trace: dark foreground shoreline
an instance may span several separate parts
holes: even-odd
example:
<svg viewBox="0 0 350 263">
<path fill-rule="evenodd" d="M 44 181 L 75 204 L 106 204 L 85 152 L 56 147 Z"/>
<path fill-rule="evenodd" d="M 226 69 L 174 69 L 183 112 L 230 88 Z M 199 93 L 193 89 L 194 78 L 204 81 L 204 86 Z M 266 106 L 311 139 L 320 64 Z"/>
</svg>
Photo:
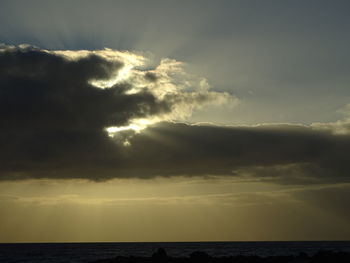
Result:
<svg viewBox="0 0 350 263">
<path fill-rule="evenodd" d="M 213 257 L 204 252 L 193 252 L 187 257 L 172 257 L 167 255 L 165 250 L 160 248 L 151 257 L 119 256 L 113 258 L 97 260 L 89 263 L 350 263 L 350 253 L 346 252 L 320 251 L 314 255 L 310 256 L 302 252 L 298 255 L 282 256 L 270 256 L 266 257 L 241 255 L 225 257 Z"/>
</svg>

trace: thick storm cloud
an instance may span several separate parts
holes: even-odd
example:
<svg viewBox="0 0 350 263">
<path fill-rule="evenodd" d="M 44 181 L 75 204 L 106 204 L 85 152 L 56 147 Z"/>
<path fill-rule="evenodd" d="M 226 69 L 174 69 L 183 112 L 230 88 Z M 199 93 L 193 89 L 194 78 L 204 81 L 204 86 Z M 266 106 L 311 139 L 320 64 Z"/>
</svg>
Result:
<svg viewBox="0 0 350 263">
<path fill-rule="evenodd" d="M 29 130 L 49 130 L 53 131 L 66 130 L 96 131 L 112 125 L 126 125 L 131 118 L 142 117 L 169 111 L 171 106 L 165 101 L 158 101 L 155 96 L 146 91 L 129 95 L 125 93 L 132 87 L 126 83 L 106 89 L 96 88 L 88 81 L 108 79 L 123 66 L 122 62 L 116 61 L 109 61 L 99 56 L 93 54 L 76 60 L 70 60 L 58 55 L 34 49 L 15 49 L 0 52 L 0 83 L 1 87 L 0 106 L 0 114 L 3 124 L 3 129 L 7 130 L 11 129 L 21 130 L 25 132 Z"/>
<path fill-rule="evenodd" d="M 273 180 L 283 183 L 349 182 L 350 137 L 347 133 L 337 134 L 331 131 L 332 124 L 327 124 L 327 129 L 320 126 L 266 125 L 251 127 L 223 127 L 211 125 L 193 125 L 170 122 L 190 115 L 192 111 L 209 104 L 221 104 L 234 99 L 230 94 L 209 91 L 206 82 L 194 80 L 180 70 L 178 61 L 164 60 L 155 69 L 143 70 L 138 67 L 137 55 L 110 50 L 94 51 L 49 51 L 26 46 L 0 46 L 0 114 L 1 120 L 0 143 L 0 179 L 7 180 L 34 178 L 85 178 L 93 180 L 104 180 L 121 177 L 151 178 L 157 176 L 246 176 L 263 180 Z M 140 119 L 150 125 L 140 132 L 126 128 Z M 108 132 L 108 127 L 116 127 L 114 133 Z"/>
<path fill-rule="evenodd" d="M 315 130 L 306 126 L 280 125 L 267 125 L 251 127 L 224 127 L 208 125 L 192 125 L 176 123 L 161 123 L 146 130 L 130 139 L 130 146 L 126 149 L 127 157 L 123 163 L 128 167 L 134 167 L 127 170 L 135 176 L 172 175 L 182 175 L 187 176 L 204 175 L 244 176 L 261 180 L 271 180 L 283 183 L 311 183 L 348 182 L 350 169 L 349 165 L 350 159 L 350 135 L 337 135 L 327 132 Z"/>
<path fill-rule="evenodd" d="M 1 145 L 0 156 L 2 178 L 9 178 L 5 175 L 11 174 L 11 178 L 31 175 L 33 171 L 45 175 L 49 173 L 71 174 L 71 169 L 80 176 L 83 160 L 91 162 L 89 166 L 95 166 L 98 172 L 99 162 L 106 163 L 113 162 L 114 167 L 118 158 L 118 150 L 109 138 L 105 128 L 125 126 L 138 119 L 147 119 L 168 120 L 189 115 L 192 111 L 205 105 L 221 103 L 231 98 L 230 94 L 213 92 L 199 83 L 187 76 L 181 69 L 181 63 L 171 60 L 165 60 L 155 69 L 141 70 L 134 68 L 143 64 L 144 57 L 128 52 L 122 52 L 108 49 L 93 51 L 50 51 L 24 45 L 17 47 L 0 45 L 0 108 L 1 126 L 0 141 Z M 181 81 L 175 79 L 178 74 L 182 77 Z"/>
</svg>

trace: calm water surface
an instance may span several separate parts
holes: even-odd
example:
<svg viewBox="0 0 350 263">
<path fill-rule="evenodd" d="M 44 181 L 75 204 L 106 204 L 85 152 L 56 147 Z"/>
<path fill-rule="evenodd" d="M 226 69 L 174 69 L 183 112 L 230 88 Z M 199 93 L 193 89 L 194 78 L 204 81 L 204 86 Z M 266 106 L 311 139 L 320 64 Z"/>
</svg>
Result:
<svg viewBox="0 0 350 263">
<path fill-rule="evenodd" d="M 119 255 L 150 256 L 157 248 L 161 247 L 165 249 L 170 256 L 187 256 L 194 251 L 203 251 L 213 256 L 228 256 L 240 254 L 245 255 L 257 255 L 262 256 L 298 254 L 300 252 L 305 252 L 311 255 L 321 250 L 343 251 L 350 252 L 350 241 L 319 241 L 317 242 L 184 242 L 179 243 L 175 242 L 167 243 L 47 243 L 25 244 L 0 244 L 0 263 L 7 263 L 78 263 L 87 262 L 98 259 L 107 258 L 111 258 Z"/>
</svg>

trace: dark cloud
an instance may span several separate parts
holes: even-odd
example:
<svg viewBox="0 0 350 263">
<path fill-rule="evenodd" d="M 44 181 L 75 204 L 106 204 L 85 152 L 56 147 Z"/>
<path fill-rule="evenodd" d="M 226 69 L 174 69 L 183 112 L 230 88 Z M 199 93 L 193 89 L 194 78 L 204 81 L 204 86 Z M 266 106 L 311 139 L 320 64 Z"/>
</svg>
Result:
<svg viewBox="0 0 350 263">
<path fill-rule="evenodd" d="M 149 72 L 148 71 L 145 75 L 145 79 L 151 82 L 153 82 L 157 81 L 158 78 L 157 78 L 156 74 Z"/>
<path fill-rule="evenodd" d="M 142 167 L 142 170 L 135 169 L 135 173 L 142 176 L 154 174 L 161 175 L 228 175 L 237 176 L 244 175 L 262 179 L 278 181 L 282 183 L 319 183 L 339 181 L 349 181 L 349 165 L 350 137 L 346 135 L 338 136 L 304 127 L 290 125 L 250 127 L 226 127 L 162 123 L 148 129 L 142 133 L 130 139 L 131 146 L 127 150 L 134 167 Z"/>
<path fill-rule="evenodd" d="M 306 127 L 289 125 L 245 127 L 222 127 L 210 125 L 191 125 L 176 123 L 159 123 L 138 133 L 128 130 L 116 133 L 114 138 L 109 137 L 106 128 L 112 126 L 126 126 L 135 119 L 151 117 L 169 113 L 180 103 L 191 104 L 200 104 L 220 97 L 219 93 L 171 93 L 159 98 L 146 88 L 130 93 L 134 83 L 124 82 L 105 89 L 98 88 L 91 84 L 91 80 L 106 80 L 123 67 L 123 62 L 112 61 L 93 53 L 79 58 L 70 59 L 62 55 L 30 47 L 3 47 L 0 53 L 0 114 L 1 120 L 0 143 L 0 173 L 3 180 L 34 178 L 86 178 L 94 180 L 103 180 L 119 177 L 131 177 L 150 178 L 156 176 L 248 175 L 255 178 L 276 180 L 282 183 L 291 182 L 308 183 L 348 181 L 350 157 L 350 135 L 334 135 L 329 131 Z"/>
<path fill-rule="evenodd" d="M 58 132 L 49 136 L 17 134 L 20 140 L 7 140 L 6 155 L 4 151 L 2 159 L 7 165 L 7 170 L 2 165 L 2 170 L 6 175 L 4 179 L 33 177 L 64 178 L 86 178 L 94 180 L 103 180 L 121 177 L 128 177 L 151 178 L 157 176 L 205 176 L 209 175 L 232 176 L 247 176 L 260 180 L 270 180 L 280 183 L 294 183 L 298 184 L 348 182 L 350 138 L 346 136 L 338 136 L 305 128 L 297 129 L 290 127 L 239 128 L 235 127 L 197 126 L 175 123 L 161 123 L 146 129 L 139 134 L 129 131 L 120 132 L 113 139 L 108 137 L 106 133 L 64 133 Z M 125 147 L 121 142 L 127 137 L 130 145 Z"/>
<path fill-rule="evenodd" d="M 171 106 L 166 100 L 160 101 L 152 94 L 146 91 L 141 91 L 134 94 L 125 94 L 133 86 L 127 83 L 116 85 L 107 89 L 101 89 L 89 84 L 91 80 L 104 80 L 109 78 L 124 65 L 120 61 L 110 61 L 100 56 L 93 54 L 74 60 L 31 47 L 23 47 L 19 48 L 3 46 L 0 55 L 0 110 L 1 126 L 0 141 L 1 145 L 0 156 L 2 178 L 5 174 L 17 175 L 22 173 L 26 176 L 34 172 L 46 175 L 49 171 L 53 173 L 81 165 L 82 159 L 87 162 L 89 152 L 96 152 L 95 159 L 106 159 L 102 153 L 112 156 L 114 151 L 104 129 L 109 126 L 126 124 L 133 118 L 145 117 L 170 111 Z"/>
<path fill-rule="evenodd" d="M 5 130 L 11 129 L 25 129 L 78 130 L 91 129 L 96 131 L 109 126 L 127 124 L 130 119 L 137 117 L 146 117 L 153 114 L 170 111 L 171 106 L 165 101 L 158 101 L 154 95 L 146 91 L 130 95 L 125 93 L 133 86 L 127 84 L 117 85 L 108 89 L 100 89 L 88 83 L 93 80 L 101 80 L 110 78 L 114 72 L 122 67 L 122 62 L 112 62 L 94 54 L 75 60 L 69 60 L 61 56 L 31 48 L 24 49 L 14 48 L 0 53 L 0 114 Z"/>
</svg>

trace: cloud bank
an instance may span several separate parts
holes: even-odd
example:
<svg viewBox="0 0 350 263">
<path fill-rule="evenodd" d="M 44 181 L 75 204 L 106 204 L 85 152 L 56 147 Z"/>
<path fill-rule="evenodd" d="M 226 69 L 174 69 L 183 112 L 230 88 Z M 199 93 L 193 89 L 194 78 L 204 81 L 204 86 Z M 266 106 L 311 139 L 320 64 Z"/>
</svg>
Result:
<svg viewBox="0 0 350 263">
<path fill-rule="evenodd" d="M 227 93 L 211 91 L 206 81 L 186 73 L 182 63 L 169 59 L 163 59 L 158 66 L 150 67 L 142 54 L 107 49 L 91 51 L 52 51 L 26 46 L 4 46 L 0 47 L 0 114 L 2 122 L 0 136 L 0 180 L 35 178 L 85 178 L 97 181 L 125 177 L 151 178 L 157 176 L 243 176 L 260 180 L 272 180 L 282 183 L 298 183 L 349 182 L 350 137 L 346 129 L 340 134 L 333 131 L 349 125 L 347 121 L 327 124 L 315 124 L 310 126 L 292 125 L 265 125 L 246 127 L 237 127 L 206 125 L 193 125 L 176 122 L 186 119 L 194 111 L 213 104 L 235 103 L 238 99 Z"/>
</svg>

